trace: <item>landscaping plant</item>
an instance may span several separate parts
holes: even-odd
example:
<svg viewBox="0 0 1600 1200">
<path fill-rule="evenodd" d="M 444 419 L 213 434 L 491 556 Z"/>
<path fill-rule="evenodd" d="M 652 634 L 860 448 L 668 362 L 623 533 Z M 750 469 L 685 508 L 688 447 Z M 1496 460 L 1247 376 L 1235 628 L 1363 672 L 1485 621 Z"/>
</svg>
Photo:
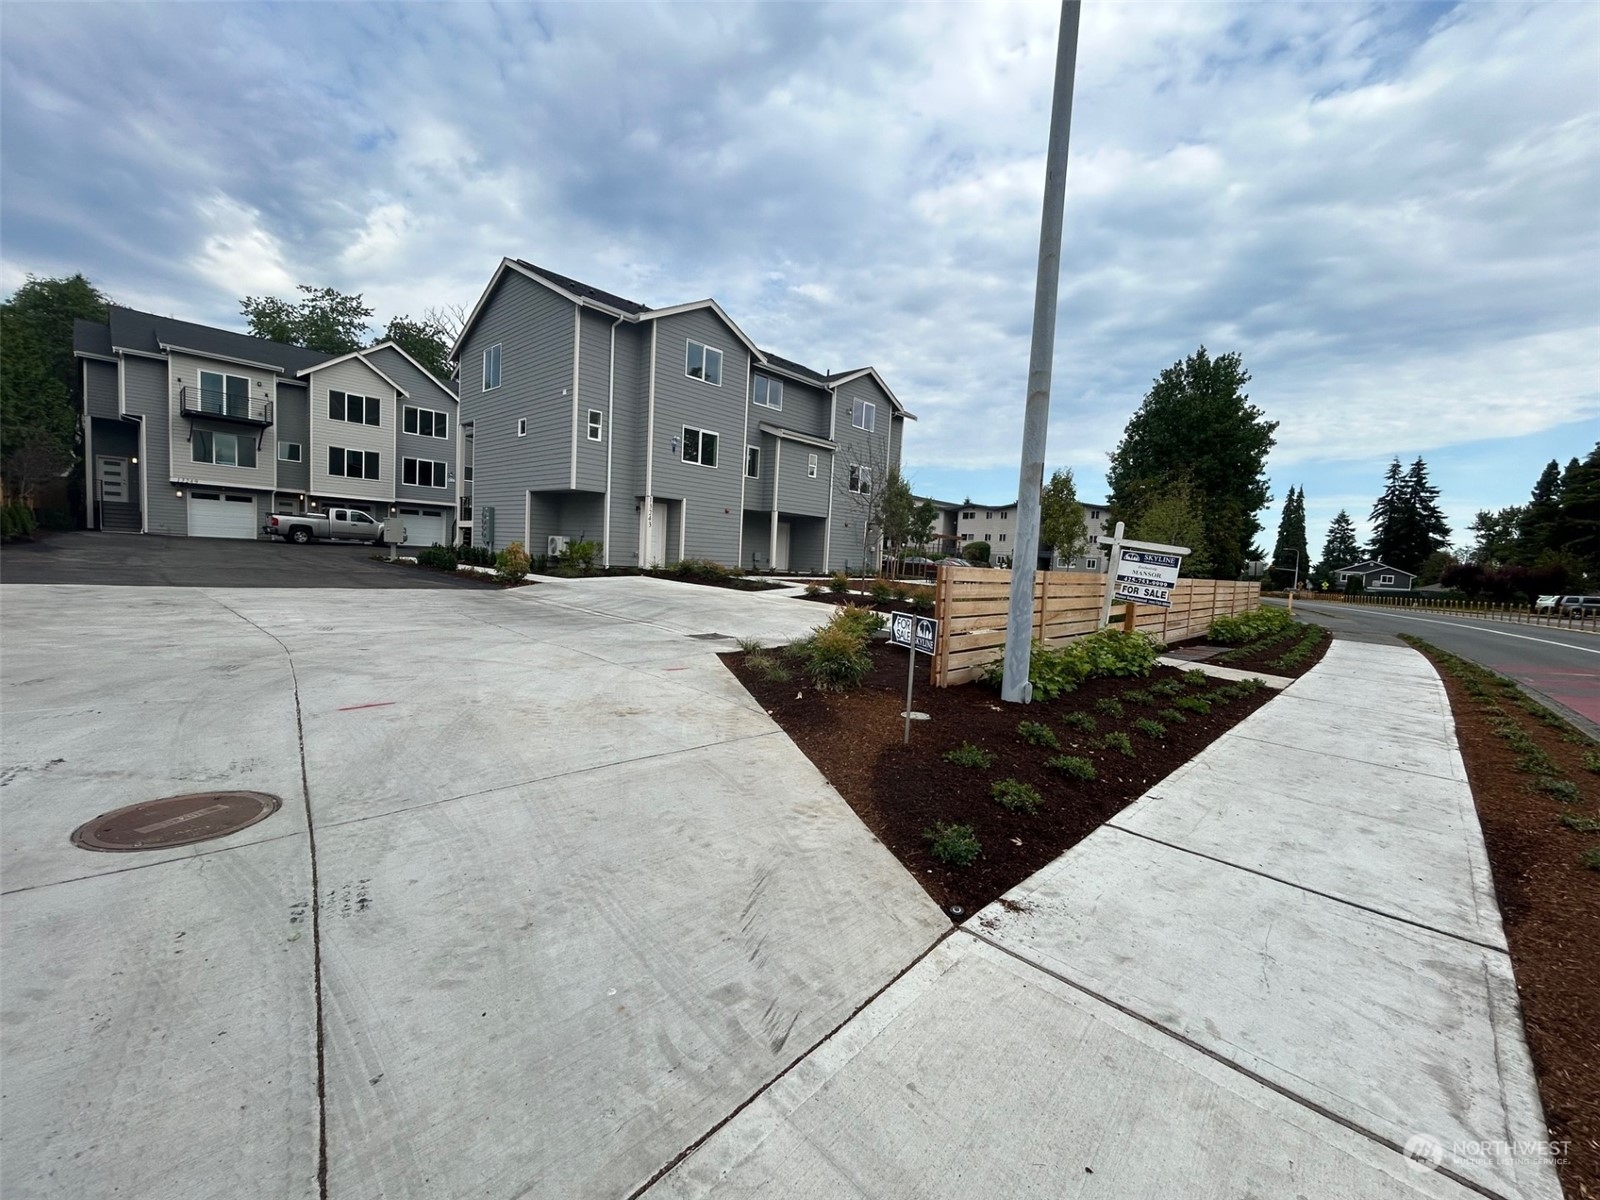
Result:
<svg viewBox="0 0 1600 1200">
<path fill-rule="evenodd" d="M 1208 629 L 1208 640 L 1220 644 L 1237 645 L 1261 639 L 1271 634 L 1280 633 L 1294 626 L 1294 619 L 1285 609 L 1263 606 L 1248 612 L 1215 618 Z"/>
<path fill-rule="evenodd" d="M 1097 711 L 1106 716 L 1114 718 L 1120 718 L 1124 716 L 1124 707 L 1118 700 L 1106 697 L 1102 697 L 1095 702 L 1095 707 Z"/>
<path fill-rule="evenodd" d="M 1076 711 L 1067 714 L 1060 718 L 1062 724 L 1090 734 L 1096 730 L 1098 724 L 1093 716 L 1085 712 Z"/>
<path fill-rule="evenodd" d="M 1125 732 L 1115 731 L 1106 734 L 1102 740 L 1103 748 L 1115 750 L 1127 757 L 1134 757 L 1134 752 L 1131 740 Z"/>
<path fill-rule="evenodd" d="M 924 831 L 924 837 L 932 842 L 931 853 L 938 860 L 949 865 L 965 867 L 970 865 L 981 854 L 981 846 L 970 825 L 937 822 L 932 829 Z"/>
<path fill-rule="evenodd" d="M 960 746 L 945 752 L 942 757 L 947 761 L 959 766 L 974 768 L 986 768 L 992 765 L 996 755 L 964 741 Z"/>
<path fill-rule="evenodd" d="M 1155 739 L 1163 739 L 1166 734 L 1166 727 L 1158 721 L 1150 718 L 1140 718 L 1133 723 L 1133 728 L 1137 731 Z"/>
<path fill-rule="evenodd" d="M 1005 808 L 1030 815 L 1037 813 L 1045 801 L 1038 791 L 1030 785 L 1011 778 L 995 781 L 991 786 L 991 796 Z"/>
<path fill-rule="evenodd" d="M 1086 781 L 1092 781 L 1097 778 L 1097 772 L 1092 762 L 1084 757 L 1065 755 L 1057 755 L 1046 760 L 1046 766 L 1074 778 Z"/>
<path fill-rule="evenodd" d="M 859 686 L 872 669 L 872 661 L 865 648 L 867 634 L 862 631 L 854 610 L 841 609 L 829 623 L 819 629 L 805 642 L 802 654 L 806 672 L 814 687 L 821 691 L 846 691 Z"/>
<path fill-rule="evenodd" d="M 1021 721 L 1017 728 L 1018 735 L 1025 741 L 1033 745 L 1056 749 L 1060 748 L 1059 737 L 1048 725 L 1032 721 Z"/>
<path fill-rule="evenodd" d="M 528 554 L 520 541 L 514 541 L 496 556 L 495 568 L 499 579 L 504 583 L 514 583 L 521 582 L 532 568 Z"/>
<path fill-rule="evenodd" d="M 831 593 L 837 596 L 847 595 L 850 590 L 850 579 L 842 572 L 835 572 L 830 578 L 829 589 Z"/>
</svg>

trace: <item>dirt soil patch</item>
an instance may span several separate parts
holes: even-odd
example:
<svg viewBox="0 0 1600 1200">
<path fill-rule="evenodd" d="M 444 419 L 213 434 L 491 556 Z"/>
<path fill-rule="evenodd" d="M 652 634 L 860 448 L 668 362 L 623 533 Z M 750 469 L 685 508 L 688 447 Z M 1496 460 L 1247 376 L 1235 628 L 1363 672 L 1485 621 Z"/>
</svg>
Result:
<svg viewBox="0 0 1600 1200">
<path fill-rule="evenodd" d="M 722 655 L 724 662 L 847 801 L 869 829 L 893 852 L 936 901 L 959 923 L 1060 855 L 1273 696 L 1263 687 L 1246 696 L 1226 691 L 1225 680 L 1189 683 L 1179 670 L 1158 666 L 1149 677 L 1097 679 L 1054 701 L 1027 705 L 1002 704 L 997 693 L 979 682 L 940 690 L 927 683 L 927 660 L 919 657 L 914 707 L 932 719 L 913 722 L 910 745 L 902 744 L 907 651 L 876 641 L 869 646 L 874 668 L 860 690 L 828 694 L 814 690 L 797 669 L 788 681 L 771 681 L 750 668 L 742 651 Z M 938 822 L 971 826 L 982 848 L 977 860 L 965 868 L 935 860 L 924 832 Z M 992 784 L 1010 778 L 1035 787 L 1045 803 L 1034 815 L 1008 809 L 990 797 Z M 1093 780 L 1075 779 L 1045 764 L 1057 754 L 1083 758 L 1095 768 Z M 987 767 L 956 766 L 943 756 L 967 742 L 994 756 Z M 1055 735 L 1060 748 L 1030 744 L 1017 731 L 1023 721 L 1043 724 Z M 1123 732 L 1131 743 L 1132 757 L 1104 744 L 1106 733 Z M 1166 726 L 1158 738 L 1135 728 L 1142 717 Z M 1174 706 L 1179 698 L 1205 700 L 1208 713 Z M 1075 728 L 1066 719 L 1078 713 L 1094 721 L 1094 732 Z M 1122 716 L 1108 715 L 1099 705 L 1110 700 L 1122 704 Z M 1176 707 L 1182 722 L 1160 714 Z M 1131 692 L 1148 695 L 1148 704 L 1127 696 Z M 1152 687 L 1173 689 L 1175 694 L 1150 693 Z"/>
<path fill-rule="evenodd" d="M 1458 738 L 1485 839 L 1551 1140 L 1566 1143 L 1565 1162 L 1557 1166 L 1565 1193 L 1571 1200 L 1600 1198 L 1600 870 L 1585 869 L 1581 856 L 1600 847 L 1600 775 L 1587 768 L 1585 757 L 1600 754 L 1600 747 L 1525 697 L 1512 682 L 1475 670 L 1463 678 L 1447 656 L 1428 644 L 1408 639 L 1440 668 L 1455 718 Z M 1548 758 L 1558 775 L 1537 775 L 1527 769 L 1529 755 L 1506 737 L 1510 728 L 1519 729 Z M 1567 782 L 1572 790 L 1540 787 L 1540 778 Z M 1477 678 L 1476 697 L 1467 680 Z"/>
<path fill-rule="evenodd" d="M 1205 660 L 1210 664 L 1282 677 L 1298 678 L 1320 662 L 1326 654 L 1332 639 L 1325 627 L 1312 624 L 1299 624 L 1270 642 L 1226 648 L 1223 653 Z M 1296 663 L 1285 664 L 1281 660 L 1294 651 L 1311 630 L 1320 630 L 1320 636 L 1304 656 Z M 1222 643 L 1205 642 L 1220 647 Z"/>
</svg>

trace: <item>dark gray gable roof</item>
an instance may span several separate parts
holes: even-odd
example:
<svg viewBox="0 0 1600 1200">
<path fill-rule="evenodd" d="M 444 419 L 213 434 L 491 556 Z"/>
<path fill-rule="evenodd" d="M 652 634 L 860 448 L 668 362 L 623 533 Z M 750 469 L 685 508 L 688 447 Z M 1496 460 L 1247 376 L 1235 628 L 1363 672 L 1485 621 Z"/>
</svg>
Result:
<svg viewBox="0 0 1600 1200">
<path fill-rule="evenodd" d="M 779 370 L 791 373 L 800 377 L 814 382 L 821 386 L 825 386 L 828 380 L 828 376 L 804 365 L 782 357 L 764 349 L 762 353 L 769 363 Z"/>
<path fill-rule="evenodd" d="M 112 353 L 110 330 L 108 325 L 83 319 L 75 319 L 73 326 L 73 351 L 110 357 Z"/>
<path fill-rule="evenodd" d="M 541 276 L 567 291 L 584 299 L 590 299 L 613 309 L 632 315 L 636 315 L 650 311 L 650 307 L 621 297 L 526 261 L 518 259 L 520 265 Z"/>
<path fill-rule="evenodd" d="M 162 344 L 174 345 L 199 352 L 274 366 L 290 375 L 334 357 L 323 353 L 217 328 L 116 306 L 109 308 L 109 340 L 112 347 L 163 355 Z"/>
</svg>

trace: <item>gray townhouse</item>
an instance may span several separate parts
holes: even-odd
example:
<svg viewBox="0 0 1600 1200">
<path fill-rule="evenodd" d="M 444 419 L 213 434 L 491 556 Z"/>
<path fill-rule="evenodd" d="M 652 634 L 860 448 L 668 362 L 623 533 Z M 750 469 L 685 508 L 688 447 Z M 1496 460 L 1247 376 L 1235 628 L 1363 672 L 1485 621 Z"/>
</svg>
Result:
<svg viewBox="0 0 1600 1200">
<path fill-rule="evenodd" d="M 1004 558 L 1008 566 L 1015 548 L 1018 504 L 1014 502 L 1003 506 L 965 504 L 957 507 L 955 523 L 956 554 L 968 544 L 975 542 L 989 542 L 992 563 Z M 1052 548 L 1041 548 L 1038 569 L 1048 569 L 1098 572 L 1105 570 L 1105 551 L 1095 540 L 1106 534 L 1109 511 L 1107 504 L 1080 501 L 1090 544 L 1085 553 L 1068 561 L 1061 561 Z"/>
<path fill-rule="evenodd" d="M 470 537 L 496 549 L 519 539 L 534 556 L 560 547 L 562 539 L 598 542 L 606 566 L 668 565 L 682 559 L 709 559 L 728 566 L 801 572 L 872 567 L 881 555 L 880 537 L 869 519 L 874 485 L 899 462 L 905 421 L 912 418 L 874 367 L 824 373 L 759 348 L 713 298 L 655 309 L 521 260 L 503 259 L 465 323 L 454 349 L 468 479 L 472 481 Z"/>
<path fill-rule="evenodd" d="M 404 516 L 409 545 L 449 544 L 457 538 L 457 481 L 461 474 L 458 401 L 452 389 L 391 342 L 337 357 L 216 328 L 114 306 L 106 323 L 75 321 L 74 348 L 79 365 L 87 514 L 92 527 L 114 532 L 245 539 L 258 537 L 267 515 L 351 507 L 375 517 Z"/>
</svg>

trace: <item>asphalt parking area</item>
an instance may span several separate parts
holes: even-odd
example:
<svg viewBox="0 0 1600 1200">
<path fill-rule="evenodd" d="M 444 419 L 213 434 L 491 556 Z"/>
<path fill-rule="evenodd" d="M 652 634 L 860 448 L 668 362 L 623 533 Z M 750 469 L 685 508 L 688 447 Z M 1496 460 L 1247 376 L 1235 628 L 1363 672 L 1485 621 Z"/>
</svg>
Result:
<svg viewBox="0 0 1600 1200">
<path fill-rule="evenodd" d="M 372 559 L 381 549 L 365 544 L 325 543 L 297 546 L 281 541 L 127 535 L 81 532 L 52 534 L 36 542 L 7 545 L 0 553 L 0 582 L 8 584 L 70 584 L 130 587 L 449 589 L 492 590 L 495 586 L 462 575 L 458 580 L 437 572 L 385 564 Z"/>
<path fill-rule="evenodd" d="M 490 592 L 5 586 L 1 588 L 0 917 L 4 1151 L 0 1193 L 9 1196 L 626 1196 L 634 1193 L 839 1026 L 949 931 L 948 921 L 714 657 L 737 636 L 791 638 L 816 623 L 816 606 L 786 598 L 623 577 Z M 284 801 L 271 817 L 215 841 L 134 853 L 91 853 L 69 841 L 79 823 L 140 800 L 222 788 L 268 792 Z M 225 550 L 338 567 L 362 551 L 244 544 Z M 222 553 L 217 544 L 128 539 L 167 552 Z"/>
</svg>

